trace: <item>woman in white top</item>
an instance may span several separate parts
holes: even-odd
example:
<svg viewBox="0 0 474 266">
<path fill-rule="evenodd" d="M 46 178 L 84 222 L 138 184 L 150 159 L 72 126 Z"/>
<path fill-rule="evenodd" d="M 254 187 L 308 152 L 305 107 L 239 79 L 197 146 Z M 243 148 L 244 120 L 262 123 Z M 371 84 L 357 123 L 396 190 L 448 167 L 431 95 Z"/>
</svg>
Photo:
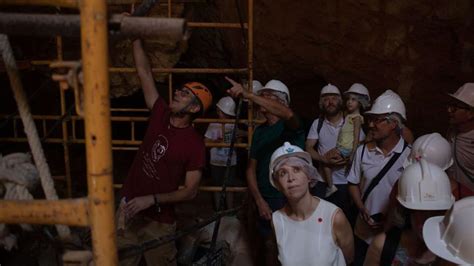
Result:
<svg viewBox="0 0 474 266">
<path fill-rule="evenodd" d="M 354 250 L 352 229 L 342 210 L 331 203 L 311 195 L 309 191 L 309 187 L 322 179 L 312 164 L 310 155 L 298 147 L 285 142 L 283 146 L 277 149 L 272 155 L 270 165 L 270 183 L 287 197 L 287 204 L 281 209 L 272 214 L 272 223 L 278 248 L 278 258 L 282 265 L 297 265 L 301 266 L 310 265 L 346 265 L 352 262 Z"/>
</svg>

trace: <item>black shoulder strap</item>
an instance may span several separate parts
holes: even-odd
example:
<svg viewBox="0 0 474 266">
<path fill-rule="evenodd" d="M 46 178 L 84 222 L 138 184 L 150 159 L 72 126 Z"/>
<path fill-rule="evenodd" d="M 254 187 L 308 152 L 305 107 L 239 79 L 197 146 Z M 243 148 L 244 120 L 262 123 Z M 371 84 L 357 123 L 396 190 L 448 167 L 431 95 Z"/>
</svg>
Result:
<svg viewBox="0 0 474 266">
<path fill-rule="evenodd" d="M 360 158 L 361 163 L 362 162 L 363 156 L 366 148 L 366 144 L 363 144 L 362 150 Z"/>
<path fill-rule="evenodd" d="M 368 196 L 372 191 L 378 184 L 385 175 L 388 172 L 404 151 L 408 145 L 404 140 L 404 145 L 401 153 L 395 153 L 392 157 L 385 165 L 382 169 L 371 182 L 369 185 L 362 198 L 362 201 L 365 202 Z"/>
<path fill-rule="evenodd" d="M 317 130 L 318 136 L 320 135 L 320 131 L 321 131 L 323 125 L 324 119 L 323 117 L 320 117 L 318 121 Z"/>
<path fill-rule="evenodd" d="M 402 231 L 399 227 L 394 227 L 387 232 L 386 231 L 386 236 L 381 255 L 380 260 L 380 265 L 392 265 L 392 262 L 394 258 L 400 241 Z"/>
</svg>

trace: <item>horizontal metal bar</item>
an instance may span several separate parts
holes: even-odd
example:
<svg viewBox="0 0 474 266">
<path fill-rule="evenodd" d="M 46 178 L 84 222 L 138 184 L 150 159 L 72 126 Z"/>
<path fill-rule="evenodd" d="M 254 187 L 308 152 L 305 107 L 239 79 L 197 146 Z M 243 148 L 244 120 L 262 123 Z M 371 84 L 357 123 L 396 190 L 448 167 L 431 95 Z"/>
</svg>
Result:
<svg viewBox="0 0 474 266">
<path fill-rule="evenodd" d="M 20 223 L 37 224 L 61 224 L 73 226 L 89 226 L 88 211 L 88 201 L 85 197 L 80 199 L 58 200 L 0 200 L 0 222 L 10 224 Z"/>
<path fill-rule="evenodd" d="M 186 73 L 219 74 L 230 74 L 235 73 L 239 74 L 244 74 L 249 70 L 246 68 L 191 68 L 152 68 L 152 73 Z M 135 73 L 137 68 L 127 67 L 110 67 L 109 70 L 110 72 L 129 73 Z"/>
<path fill-rule="evenodd" d="M 28 5 L 35 6 L 49 6 L 60 7 L 75 8 L 79 8 L 79 0 L 0 0 L 0 5 L 9 5 L 24 6 Z M 135 0 L 107 0 L 107 5 L 126 5 L 135 4 L 138 2 Z M 207 0 L 173 0 L 173 4 L 188 3 L 193 3 L 191 4 L 200 3 L 207 4 Z M 168 5 L 165 1 L 164 3 L 159 3 L 159 5 Z"/>
<path fill-rule="evenodd" d="M 199 186 L 198 189 L 199 191 L 210 192 L 220 192 L 222 189 L 222 187 L 218 186 Z M 226 187 L 226 189 L 227 192 L 247 192 L 248 188 L 246 187 L 229 187 L 230 186 Z M 121 184 L 114 184 L 114 189 L 121 189 L 123 185 Z M 183 189 L 185 187 L 181 186 L 180 185 L 179 189 Z"/>
<path fill-rule="evenodd" d="M 240 74 L 244 74 L 248 72 L 248 68 L 152 68 L 152 72 L 157 73 L 186 73 L 209 74 L 234 74 L 232 73 Z M 136 69 L 132 67 L 109 67 L 109 71 L 113 73 L 135 73 Z M 54 61 L 48 60 L 31 60 L 29 62 L 21 63 L 26 67 L 30 64 L 33 66 L 49 65 L 55 62 Z M 23 60 L 19 62 L 24 62 Z"/>
<path fill-rule="evenodd" d="M 112 150 L 127 151 L 135 151 L 139 149 L 139 147 L 114 147 L 113 145 Z"/>
<path fill-rule="evenodd" d="M 48 6 L 61 7 L 74 8 L 78 8 L 79 6 L 79 0 L 0 0 L 0 5 L 11 5 L 24 6 L 28 5 L 35 6 Z"/>
<path fill-rule="evenodd" d="M 244 22 L 242 26 L 240 23 L 222 22 L 216 23 L 218 22 L 188 22 L 187 25 L 190 28 L 218 28 L 237 29 L 241 29 L 243 25 L 244 30 L 245 29 L 248 29 L 248 24 Z"/>
<path fill-rule="evenodd" d="M 139 116 L 112 116 L 110 121 L 119 122 L 145 122 L 149 120 L 149 117 Z M 230 119 L 208 118 L 198 118 L 193 121 L 193 123 L 234 123 L 235 119 Z M 38 120 L 60 120 L 62 116 L 56 115 L 32 115 L 33 119 Z M 12 117 L 8 115 L 4 114 L 0 114 L 0 119 L 13 119 L 17 120 L 20 119 L 19 114 Z M 76 116 L 71 116 L 70 118 L 71 120 L 82 121 L 84 117 Z M 238 121 L 241 123 L 248 123 L 248 119 L 242 119 Z M 262 120 L 257 121 L 253 121 L 258 124 L 265 122 Z M 131 109 L 128 111 L 133 111 L 137 110 L 141 111 L 145 109 Z"/>
<path fill-rule="evenodd" d="M 111 112 L 150 112 L 150 110 L 145 108 L 110 108 Z"/>
<path fill-rule="evenodd" d="M 72 139 L 65 142 L 62 138 L 47 138 L 42 141 L 46 143 L 59 144 L 65 143 L 72 144 L 84 144 L 86 140 L 82 139 Z M 137 146 L 141 145 L 142 141 L 136 140 L 120 140 L 114 139 L 116 140 L 112 140 L 112 145 L 126 145 Z M 17 143 L 28 142 L 27 138 L 11 138 L 5 137 L 7 138 L 0 138 L 0 142 L 10 142 Z M 205 145 L 207 147 L 230 147 L 230 144 L 226 143 L 216 143 L 206 142 Z M 248 143 L 236 143 L 235 146 L 237 148 L 248 148 Z M 134 150 L 133 147 L 128 148 L 124 147 L 113 147 L 114 150 Z"/>
<path fill-rule="evenodd" d="M 6 13 L 0 12 L 0 33 L 11 35 L 42 36 L 55 36 L 60 35 L 69 37 L 80 35 L 80 15 L 60 15 L 38 14 Z M 108 21 L 109 34 L 115 37 L 129 37 L 134 38 L 138 37 L 147 38 L 156 37 L 174 41 L 178 41 L 182 40 L 186 29 L 186 20 L 179 18 L 139 17 L 135 17 L 120 15 L 111 15 Z"/>
</svg>

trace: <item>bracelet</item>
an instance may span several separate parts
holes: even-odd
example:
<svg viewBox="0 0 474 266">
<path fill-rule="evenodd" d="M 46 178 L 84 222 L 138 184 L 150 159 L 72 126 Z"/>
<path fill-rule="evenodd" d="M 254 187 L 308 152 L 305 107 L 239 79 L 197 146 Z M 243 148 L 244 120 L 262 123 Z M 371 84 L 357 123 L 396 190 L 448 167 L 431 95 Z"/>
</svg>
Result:
<svg viewBox="0 0 474 266">
<path fill-rule="evenodd" d="M 153 194 L 154 204 L 157 211 L 159 214 L 161 211 L 161 207 L 160 209 L 158 198 L 158 194 Z"/>
</svg>

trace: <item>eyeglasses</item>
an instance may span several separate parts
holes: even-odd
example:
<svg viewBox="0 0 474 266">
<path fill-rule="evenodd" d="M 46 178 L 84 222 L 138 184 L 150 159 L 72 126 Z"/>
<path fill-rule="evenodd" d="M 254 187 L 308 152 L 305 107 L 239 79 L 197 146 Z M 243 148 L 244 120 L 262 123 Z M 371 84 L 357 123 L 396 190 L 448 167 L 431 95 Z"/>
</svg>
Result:
<svg viewBox="0 0 474 266">
<path fill-rule="evenodd" d="M 385 121 L 389 121 L 392 119 L 388 116 L 370 116 L 368 117 L 367 118 L 367 122 L 368 124 L 373 123 L 376 125 L 377 125 Z"/>
<path fill-rule="evenodd" d="M 176 92 L 180 93 L 183 96 L 187 97 L 191 95 L 193 95 L 193 93 L 188 89 L 184 87 L 182 88 L 176 89 Z"/>
<path fill-rule="evenodd" d="M 471 108 L 467 106 L 461 104 L 451 103 L 446 105 L 448 112 L 455 112 L 459 110 L 471 110 Z"/>
</svg>

